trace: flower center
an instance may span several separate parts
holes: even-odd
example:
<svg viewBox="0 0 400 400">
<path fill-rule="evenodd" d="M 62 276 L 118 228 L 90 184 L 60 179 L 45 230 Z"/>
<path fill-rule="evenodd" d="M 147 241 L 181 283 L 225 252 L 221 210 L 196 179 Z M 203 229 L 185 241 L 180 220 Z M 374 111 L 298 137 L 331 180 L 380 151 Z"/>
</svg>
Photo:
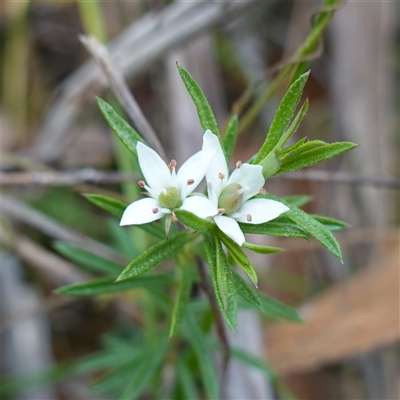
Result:
<svg viewBox="0 0 400 400">
<path fill-rule="evenodd" d="M 238 211 L 241 205 L 242 196 L 244 191 L 240 185 L 236 183 L 231 184 L 226 186 L 222 191 L 219 197 L 218 202 L 218 208 L 225 210 L 225 215 L 230 215 Z"/>
<path fill-rule="evenodd" d="M 177 188 L 172 186 L 167 188 L 162 192 L 161 193 L 158 198 L 158 201 L 161 207 L 173 210 L 174 209 L 180 207 L 182 204 L 181 197 L 180 199 L 180 194 Z"/>
</svg>

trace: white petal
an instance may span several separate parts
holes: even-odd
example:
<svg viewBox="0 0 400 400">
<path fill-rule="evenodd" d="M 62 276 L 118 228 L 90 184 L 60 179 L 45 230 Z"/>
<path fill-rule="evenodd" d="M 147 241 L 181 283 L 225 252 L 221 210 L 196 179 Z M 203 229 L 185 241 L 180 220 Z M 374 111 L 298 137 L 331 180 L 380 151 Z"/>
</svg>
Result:
<svg viewBox="0 0 400 400">
<path fill-rule="evenodd" d="M 223 188 L 228 180 L 228 169 L 224 153 L 220 144 L 218 137 L 209 130 L 207 130 L 203 137 L 203 150 L 214 150 L 214 154 L 213 156 L 206 174 L 206 178 L 207 182 L 211 182 L 214 189 L 218 196 L 221 192 Z M 222 180 L 218 176 L 221 172 L 224 176 Z"/>
<path fill-rule="evenodd" d="M 215 207 L 219 206 L 218 205 L 218 196 L 213 187 L 211 183 L 209 181 L 208 186 L 208 196 L 210 200 Z"/>
<path fill-rule="evenodd" d="M 217 215 L 218 213 L 218 209 L 212 203 L 208 198 L 201 196 L 193 196 L 185 199 L 180 209 L 188 211 L 192 213 L 201 218 L 205 218 Z"/>
<path fill-rule="evenodd" d="M 214 222 L 215 221 L 219 229 L 222 231 L 233 240 L 240 246 L 244 243 L 245 239 L 244 235 L 239 226 L 237 222 L 232 218 L 220 215 L 219 215 L 215 217 L 214 218 Z"/>
<path fill-rule="evenodd" d="M 162 218 L 165 214 L 161 211 L 158 203 L 155 199 L 151 198 L 146 198 L 134 202 L 129 205 L 125 210 L 120 223 L 120 226 L 138 224 L 136 225 L 148 223 Z M 155 213 L 152 211 L 157 208 L 159 211 Z"/>
<path fill-rule="evenodd" d="M 200 151 L 192 156 L 182 165 L 177 174 L 177 185 L 182 195 L 182 199 L 189 195 L 199 184 L 204 177 L 208 168 L 214 153 L 214 150 L 208 150 L 204 151 Z M 189 179 L 194 181 L 192 184 L 188 185 Z"/>
<path fill-rule="evenodd" d="M 254 224 L 258 224 L 262 223 L 267 222 L 276 218 L 283 213 L 284 213 L 290 209 L 280 202 L 268 199 L 252 199 L 242 204 L 242 205 L 238 211 L 238 213 L 235 213 L 234 217 L 237 221 L 242 222 Z M 251 215 L 251 221 L 247 220 L 247 215 Z"/>
<path fill-rule="evenodd" d="M 143 174 L 146 181 L 147 185 L 156 190 L 160 191 L 164 188 L 172 186 L 172 182 L 171 173 L 168 167 L 158 154 L 153 150 L 138 141 L 137 146 L 138 158 L 141 170 Z"/>
<path fill-rule="evenodd" d="M 227 184 L 236 183 L 240 184 L 246 190 L 243 195 L 242 201 L 244 202 L 255 195 L 259 193 L 259 191 L 263 186 L 265 182 L 262 172 L 262 167 L 259 165 L 251 165 L 246 163 L 242 164 L 240 168 L 236 168 L 232 173 Z"/>
</svg>

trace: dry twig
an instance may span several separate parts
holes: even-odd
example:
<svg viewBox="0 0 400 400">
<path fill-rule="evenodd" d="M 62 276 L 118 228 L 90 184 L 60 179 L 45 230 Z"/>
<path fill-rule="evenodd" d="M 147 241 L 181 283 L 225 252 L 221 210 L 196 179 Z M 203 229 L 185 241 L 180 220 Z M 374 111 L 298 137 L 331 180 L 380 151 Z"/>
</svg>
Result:
<svg viewBox="0 0 400 400">
<path fill-rule="evenodd" d="M 105 171 L 88 168 L 76 171 L 40 171 L 22 172 L 0 173 L 0 184 L 6 186 L 34 185 L 47 186 L 71 186 L 84 183 L 101 184 L 116 184 L 138 179 L 137 173 L 126 173 L 115 171 Z M 296 180 L 302 180 L 332 184 L 346 184 L 370 186 L 394 189 L 400 188 L 400 180 L 396 178 L 384 176 L 372 176 L 343 172 L 332 172 L 321 170 L 306 170 L 293 172 L 275 177 L 275 179 Z"/>
<path fill-rule="evenodd" d="M 161 156 L 166 160 L 166 156 L 163 148 L 155 132 L 143 114 L 138 104 L 129 89 L 123 76 L 119 70 L 113 63 L 110 55 L 105 46 L 92 36 L 80 35 L 79 39 L 92 56 L 101 69 L 108 81 L 110 88 L 117 98 L 142 136 L 158 153 Z"/>
</svg>

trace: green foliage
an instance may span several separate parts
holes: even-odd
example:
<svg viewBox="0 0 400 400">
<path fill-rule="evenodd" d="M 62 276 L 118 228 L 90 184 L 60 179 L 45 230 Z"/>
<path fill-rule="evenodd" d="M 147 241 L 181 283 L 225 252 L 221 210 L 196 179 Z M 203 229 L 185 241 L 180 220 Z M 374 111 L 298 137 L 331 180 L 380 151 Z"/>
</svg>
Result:
<svg viewBox="0 0 400 400">
<path fill-rule="evenodd" d="M 227 248 L 229 251 L 233 259 L 243 271 L 249 278 L 253 284 L 257 287 L 258 279 L 256 273 L 247 256 L 241 249 L 238 244 L 222 232 L 218 230 L 218 236 Z"/>
<path fill-rule="evenodd" d="M 327 250 L 341 261 L 342 261 L 342 257 L 340 247 L 336 240 L 328 228 L 323 225 L 314 218 L 308 214 L 301 210 L 295 206 L 288 203 L 283 200 L 276 197 L 272 195 L 263 195 L 262 197 L 279 201 L 288 206 L 291 209 L 284 215 L 297 224 L 309 234 L 319 241 Z"/>
<path fill-rule="evenodd" d="M 342 221 L 328 217 L 319 215 L 311 214 L 310 216 L 322 224 L 328 229 L 332 232 L 340 231 L 349 227 L 349 224 L 346 223 Z"/>
<path fill-rule="evenodd" d="M 314 165 L 318 163 L 335 157 L 358 146 L 357 144 L 350 142 L 342 142 L 326 144 L 327 143 L 313 141 L 305 143 L 293 151 L 288 153 L 283 160 L 281 157 L 281 165 L 279 169 L 274 175 L 279 175 L 288 172 L 297 170 Z M 311 148 L 310 144 L 316 144 Z"/>
<path fill-rule="evenodd" d="M 194 315 L 190 312 L 186 314 L 187 337 L 192 346 L 196 356 L 206 393 L 209 399 L 219 399 L 219 391 L 218 376 L 215 370 L 213 360 L 212 360 L 205 336 L 202 331 Z"/>
<path fill-rule="evenodd" d="M 178 262 L 178 269 L 177 273 L 178 277 L 178 289 L 176 295 L 173 309 L 172 313 L 171 322 L 169 333 L 170 338 L 177 334 L 186 311 L 187 306 L 189 303 L 193 280 L 194 276 L 193 267 L 192 265 L 187 265 L 183 262 Z"/>
<path fill-rule="evenodd" d="M 302 238 L 307 240 L 309 239 L 307 233 L 302 229 L 298 227 L 294 224 L 277 222 L 266 222 L 268 223 L 256 224 L 239 223 L 241 230 L 245 233 L 259 234 L 266 235 L 284 237 L 295 237 Z"/>
<path fill-rule="evenodd" d="M 77 284 L 66 285 L 56 290 L 57 295 L 58 294 L 73 296 L 89 296 L 110 293 L 115 293 L 140 288 L 144 288 L 151 291 L 157 286 L 172 282 L 172 276 L 165 274 L 158 274 L 158 275 L 139 277 L 120 282 L 115 282 L 115 278 L 103 278 Z"/>
<path fill-rule="evenodd" d="M 263 159 L 269 155 L 269 153 L 279 148 L 286 143 L 286 142 L 294 132 L 294 127 L 290 128 L 285 136 L 285 130 L 293 116 L 296 107 L 299 101 L 310 72 L 307 72 L 299 77 L 290 87 L 283 98 L 272 122 L 265 141 L 253 162 L 255 164 L 260 164 Z M 301 108 L 307 110 L 308 105 L 304 106 Z M 304 110 L 298 114 L 305 114 Z M 301 115 L 298 119 L 302 119 Z"/>
<path fill-rule="evenodd" d="M 124 119 L 120 117 L 110 105 L 103 100 L 97 97 L 96 100 L 99 107 L 104 117 L 113 131 L 118 136 L 121 141 L 133 154 L 137 155 L 136 146 L 137 142 L 139 141 L 145 144 L 147 143 L 144 140 Z"/>
<path fill-rule="evenodd" d="M 181 249 L 186 244 L 193 240 L 196 237 L 185 232 L 181 232 L 172 236 L 167 240 L 162 241 L 154 245 L 144 252 L 130 263 L 117 278 L 116 282 L 122 281 L 136 277 L 146 272 L 160 263 Z"/>
<path fill-rule="evenodd" d="M 284 251 L 284 249 L 276 247 L 266 246 L 254 244 L 246 242 L 244 242 L 243 247 L 244 247 L 254 252 L 262 254 L 273 254 L 279 252 Z"/>
<path fill-rule="evenodd" d="M 207 219 L 203 219 L 186 210 L 180 210 L 175 210 L 175 214 L 180 222 L 184 225 L 193 229 L 200 232 L 205 233 L 214 231 L 216 228 L 216 224 L 212 221 Z"/>
<path fill-rule="evenodd" d="M 122 270 L 122 266 L 111 261 L 107 260 L 84 249 L 78 246 L 65 242 L 55 242 L 54 246 L 57 251 L 72 261 L 82 266 L 86 269 L 93 272 L 99 272 L 105 274 L 113 275 L 117 276 Z"/>
</svg>

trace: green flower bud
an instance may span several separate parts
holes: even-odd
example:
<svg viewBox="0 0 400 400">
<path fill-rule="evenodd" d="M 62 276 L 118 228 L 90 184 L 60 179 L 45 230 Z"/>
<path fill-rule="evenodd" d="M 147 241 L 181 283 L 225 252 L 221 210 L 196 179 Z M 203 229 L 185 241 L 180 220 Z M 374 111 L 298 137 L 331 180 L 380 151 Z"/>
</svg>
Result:
<svg viewBox="0 0 400 400">
<path fill-rule="evenodd" d="M 161 207 L 166 208 L 172 210 L 176 208 L 179 208 L 182 204 L 181 197 L 180 199 L 180 194 L 176 187 L 167 187 L 159 196 L 158 201 Z"/>
<path fill-rule="evenodd" d="M 224 214 L 228 215 L 228 216 L 238 211 L 241 205 L 243 193 L 241 185 L 236 183 L 232 183 L 224 188 L 221 193 L 218 200 L 218 208 L 225 210 Z"/>
</svg>

